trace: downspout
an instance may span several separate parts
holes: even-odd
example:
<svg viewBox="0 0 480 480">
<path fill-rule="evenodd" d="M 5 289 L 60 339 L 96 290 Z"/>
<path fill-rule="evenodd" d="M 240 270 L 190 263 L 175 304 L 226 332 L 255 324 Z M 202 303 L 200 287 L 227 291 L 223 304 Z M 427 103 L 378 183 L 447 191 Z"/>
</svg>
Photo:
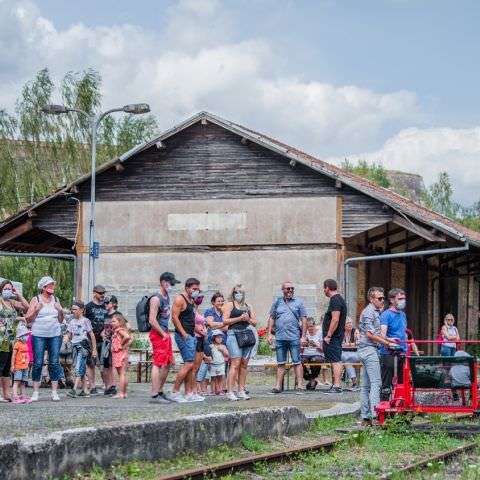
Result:
<svg viewBox="0 0 480 480">
<path fill-rule="evenodd" d="M 0 251 L 0 256 L 25 257 L 38 257 L 42 258 L 63 259 L 73 261 L 73 272 L 74 300 L 77 296 L 77 284 L 76 280 L 77 266 L 77 256 L 73 254 L 62 254 L 34 253 L 12 252 Z"/>
<path fill-rule="evenodd" d="M 364 262 L 376 260 L 386 260 L 400 258 L 405 258 L 419 256 L 432 255 L 468 251 L 470 247 L 469 242 L 466 240 L 464 246 L 440 249 L 423 250 L 412 252 L 406 252 L 387 254 L 374 255 L 370 256 L 353 257 L 349 258 L 344 261 L 344 294 L 346 300 L 348 303 L 350 286 L 349 277 L 349 264 L 355 262 Z"/>
</svg>

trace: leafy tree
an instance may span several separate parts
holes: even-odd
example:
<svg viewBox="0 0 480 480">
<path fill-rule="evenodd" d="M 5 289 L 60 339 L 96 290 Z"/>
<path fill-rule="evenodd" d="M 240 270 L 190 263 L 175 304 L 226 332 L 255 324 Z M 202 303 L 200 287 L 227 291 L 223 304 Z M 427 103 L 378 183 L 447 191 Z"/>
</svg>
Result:
<svg viewBox="0 0 480 480">
<path fill-rule="evenodd" d="M 388 188 L 391 184 L 389 178 L 388 178 L 386 169 L 379 163 L 374 162 L 370 164 L 365 160 L 359 160 L 356 165 L 351 162 L 346 158 L 342 164 L 342 168 L 347 171 L 367 179 L 383 187 Z"/>
<path fill-rule="evenodd" d="M 24 86 L 13 114 L 0 109 L 0 167 L 3 173 L 0 194 L 0 217 L 4 217 L 27 206 L 72 180 L 88 172 L 90 168 L 90 154 L 91 130 L 88 119 L 84 116 L 73 112 L 57 116 L 47 115 L 41 112 L 41 108 L 47 104 L 54 103 L 54 94 L 58 91 L 62 104 L 70 108 L 77 108 L 89 113 L 101 110 L 102 98 L 100 90 L 101 86 L 101 78 L 99 74 L 91 70 L 78 73 L 67 72 L 57 90 L 46 68 L 37 73 L 35 78 Z M 124 116 L 117 118 L 110 115 L 100 124 L 97 139 L 98 143 L 97 158 L 98 166 L 126 151 L 154 135 L 157 125 L 153 116 Z"/>
<path fill-rule="evenodd" d="M 59 187 L 90 171 L 90 155 L 91 129 L 87 117 L 73 112 L 59 116 L 47 115 L 41 112 L 42 107 L 51 103 L 60 103 L 54 99 L 60 97 L 60 102 L 69 108 L 77 108 L 89 113 L 100 111 L 102 106 L 101 76 L 92 70 L 77 73 L 67 72 L 57 88 L 52 80 L 47 69 L 43 69 L 23 87 L 13 113 L 0 108 L 0 167 L 2 174 L 0 193 L 0 220 L 22 209 L 46 196 Z M 153 116 L 125 116 L 117 117 L 109 116 L 100 124 L 98 132 L 97 165 L 101 164 L 117 156 L 154 135 L 158 125 Z M 41 276 L 49 274 L 60 283 L 59 296 L 65 302 L 71 302 L 73 287 L 72 262 L 38 258 L 0 257 L 0 276 L 24 283 L 26 296 L 32 296 L 36 290 L 36 283 Z"/>
<path fill-rule="evenodd" d="M 460 206 L 452 200 L 453 190 L 448 173 L 442 171 L 439 175 L 438 180 L 429 187 L 425 194 L 424 202 L 426 206 L 434 211 L 450 218 L 455 219 L 460 211 Z"/>
</svg>

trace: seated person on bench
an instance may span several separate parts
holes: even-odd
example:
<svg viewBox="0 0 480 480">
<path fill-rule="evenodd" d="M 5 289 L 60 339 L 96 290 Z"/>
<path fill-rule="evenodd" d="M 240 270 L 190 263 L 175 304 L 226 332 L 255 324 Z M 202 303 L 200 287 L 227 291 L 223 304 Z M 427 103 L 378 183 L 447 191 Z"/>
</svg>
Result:
<svg viewBox="0 0 480 480">
<path fill-rule="evenodd" d="M 470 367 L 466 364 L 461 364 L 459 365 L 454 365 L 450 368 L 450 372 L 452 392 L 453 400 L 457 401 L 459 397 L 457 391 L 455 387 L 460 388 L 469 388 L 472 384 Z M 454 357 L 456 358 L 463 357 L 470 358 L 471 356 L 467 352 L 459 350 L 455 352 Z"/>
<path fill-rule="evenodd" d="M 320 366 L 314 366 L 306 365 L 304 364 L 316 363 L 320 363 L 324 361 L 322 336 L 322 332 L 320 326 L 316 325 L 314 318 L 308 316 L 307 321 L 307 330 L 306 335 L 307 345 L 302 350 L 301 360 L 304 365 L 303 372 L 304 379 L 308 382 L 306 386 L 306 390 L 315 390 L 318 383 L 317 377 L 318 378 L 321 368 Z"/>
</svg>

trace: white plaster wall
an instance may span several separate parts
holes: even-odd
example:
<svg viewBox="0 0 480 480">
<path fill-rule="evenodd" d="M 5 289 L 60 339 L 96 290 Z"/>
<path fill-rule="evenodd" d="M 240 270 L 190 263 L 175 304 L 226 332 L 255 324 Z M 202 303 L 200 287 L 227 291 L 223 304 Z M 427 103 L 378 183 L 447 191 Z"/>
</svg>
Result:
<svg viewBox="0 0 480 480">
<path fill-rule="evenodd" d="M 96 202 L 96 240 L 100 241 L 101 249 L 109 246 L 176 245 L 244 245 L 261 244 L 268 245 L 298 243 L 337 243 L 337 201 L 335 197 L 318 197 L 313 198 L 257 199 L 227 200 L 163 201 Z M 89 215 L 85 214 L 83 220 L 83 242 L 88 242 Z M 85 202 L 83 206 L 83 212 L 89 212 L 89 203 Z"/>
</svg>

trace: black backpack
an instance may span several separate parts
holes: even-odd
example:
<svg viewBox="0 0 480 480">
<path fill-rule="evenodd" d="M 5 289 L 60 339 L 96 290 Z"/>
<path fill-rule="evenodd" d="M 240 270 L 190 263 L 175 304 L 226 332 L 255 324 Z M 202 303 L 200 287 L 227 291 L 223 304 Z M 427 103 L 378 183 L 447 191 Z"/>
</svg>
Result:
<svg viewBox="0 0 480 480">
<path fill-rule="evenodd" d="M 151 326 L 149 322 L 149 305 L 150 299 L 155 296 L 159 294 L 155 294 L 153 295 L 144 295 L 136 305 L 136 315 L 137 327 L 140 332 L 148 332 L 151 330 Z"/>
</svg>

